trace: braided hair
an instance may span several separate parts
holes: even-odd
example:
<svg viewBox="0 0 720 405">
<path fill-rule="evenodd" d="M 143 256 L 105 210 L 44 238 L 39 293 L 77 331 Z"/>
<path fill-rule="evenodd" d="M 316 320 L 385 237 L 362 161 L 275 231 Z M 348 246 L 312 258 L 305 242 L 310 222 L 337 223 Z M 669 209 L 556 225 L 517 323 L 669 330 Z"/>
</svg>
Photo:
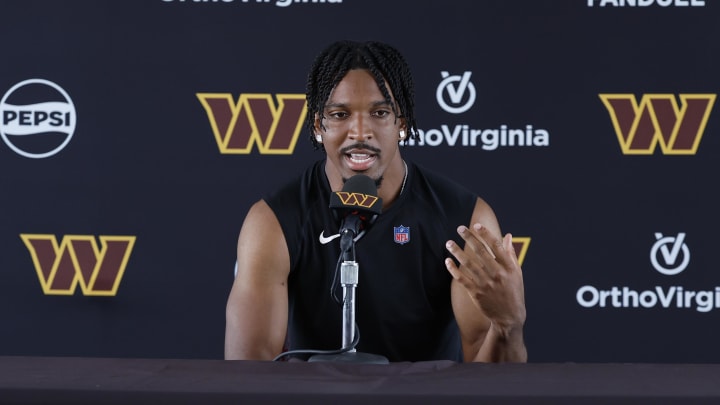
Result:
<svg viewBox="0 0 720 405">
<path fill-rule="evenodd" d="M 333 43 L 323 50 L 315 59 L 308 75 L 306 91 L 307 108 L 306 126 L 310 134 L 310 139 L 315 149 L 320 149 L 324 146 L 315 139 L 315 115 L 323 117 L 323 111 L 331 92 L 344 77 L 349 70 L 356 69 L 366 69 L 373 75 L 380 90 L 386 101 L 391 107 L 396 117 L 404 118 L 408 133 L 408 138 L 416 138 L 417 130 L 414 114 L 414 87 L 411 72 L 405 60 L 398 50 L 387 44 L 373 41 L 361 42 L 344 40 Z M 395 98 L 396 104 L 392 101 L 391 92 Z M 324 129 L 321 118 L 320 126 Z"/>
</svg>

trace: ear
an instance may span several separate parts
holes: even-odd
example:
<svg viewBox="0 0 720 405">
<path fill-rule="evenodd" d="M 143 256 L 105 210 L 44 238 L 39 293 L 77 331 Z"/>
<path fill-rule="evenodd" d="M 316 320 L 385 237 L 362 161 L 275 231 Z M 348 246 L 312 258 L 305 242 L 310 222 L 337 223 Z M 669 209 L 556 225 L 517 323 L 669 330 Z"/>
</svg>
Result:
<svg viewBox="0 0 720 405">
<path fill-rule="evenodd" d="M 406 120 L 403 118 L 400 119 L 399 132 L 399 140 L 402 141 L 408 139 L 409 135 L 407 129 Z"/>
<path fill-rule="evenodd" d="M 316 112 L 314 119 L 314 132 L 316 135 L 321 133 L 322 132 L 320 115 L 317 113 Z"/>
</svg>

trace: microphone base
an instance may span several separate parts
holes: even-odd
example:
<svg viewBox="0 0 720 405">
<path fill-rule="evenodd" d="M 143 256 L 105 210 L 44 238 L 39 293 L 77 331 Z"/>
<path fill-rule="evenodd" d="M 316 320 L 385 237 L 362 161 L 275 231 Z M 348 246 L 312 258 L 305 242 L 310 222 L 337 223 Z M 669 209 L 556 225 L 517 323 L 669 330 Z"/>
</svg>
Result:
<svg viewBox="0 0 720 405">
<path fill-rule="evenodd" d="M 390 364 L 387 358 L 383 356 L 369 353 L 357 352 L 345 352 L 338 354 L 318 354 L 311 356 L 308 360 L 308 362 L 337 362 L 363 364 Z"/>
</svg>

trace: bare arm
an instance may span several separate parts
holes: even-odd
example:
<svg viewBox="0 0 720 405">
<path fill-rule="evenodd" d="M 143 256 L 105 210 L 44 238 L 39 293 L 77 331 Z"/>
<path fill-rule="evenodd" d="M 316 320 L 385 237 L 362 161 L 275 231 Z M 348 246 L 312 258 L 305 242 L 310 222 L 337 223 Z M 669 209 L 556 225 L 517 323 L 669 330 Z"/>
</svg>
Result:
<svg viewBox="0 0 720 405">
<path fill-rule="evenodd" d="M 237 250 L 237 274 L 227 302 L 226 313 L 225 359 L 270 360 L 281 353 L 287 332 L 288 307 L 287 282 L 290 264 L 287 246 L 278 220 L 267 204 L 262 200 L 252 206 L 246 217 L 239 235 Z"/>
<path fill-rule="evenodd" d="M 449 258 L 445 260 L 447 268 L 454 278 L 451 288 L 452 306 L 460 329 L 465 361 L 492 362 L 527 362 L 527 353 L 523 337 L 523 328 L 526 315 L 522 272 L 512 245 L 512 237 L 509 233 L 502 238 L 497 220 L 491 208 L 479 198 L 474 209 L 471 227 L 460 226 L 457 231 L 466 242 L 463 250 L 453 242 L 449 241 L 447 247 L 458 263 Z"/>
</svg>

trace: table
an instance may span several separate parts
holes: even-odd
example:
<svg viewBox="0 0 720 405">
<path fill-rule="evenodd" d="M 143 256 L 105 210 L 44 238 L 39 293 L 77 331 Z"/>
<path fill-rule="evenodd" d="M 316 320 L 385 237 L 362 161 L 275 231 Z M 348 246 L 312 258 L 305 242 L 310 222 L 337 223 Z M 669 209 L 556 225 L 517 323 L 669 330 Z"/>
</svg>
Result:
<svg viewBox="0 0 720 405">
<path fill-rule="evenodd" d="M 547 364 L 462 364 L 446 361 L 393 363 L 386 365 L 356 364 L 337 362 L 270 362 L 181 359 L 152 359 L 0 356 L 0 403 L 37 404 L 228 404 L 246 403 L 275 404 L 331 403 L 352 404 L 471 404 L 487 403 L 520 404 L 550 403 L 555 404 L 637 403 L 670 404 L 720 403 L 720 364 L 585 364 L 569 363 Z"/>
</svg>

